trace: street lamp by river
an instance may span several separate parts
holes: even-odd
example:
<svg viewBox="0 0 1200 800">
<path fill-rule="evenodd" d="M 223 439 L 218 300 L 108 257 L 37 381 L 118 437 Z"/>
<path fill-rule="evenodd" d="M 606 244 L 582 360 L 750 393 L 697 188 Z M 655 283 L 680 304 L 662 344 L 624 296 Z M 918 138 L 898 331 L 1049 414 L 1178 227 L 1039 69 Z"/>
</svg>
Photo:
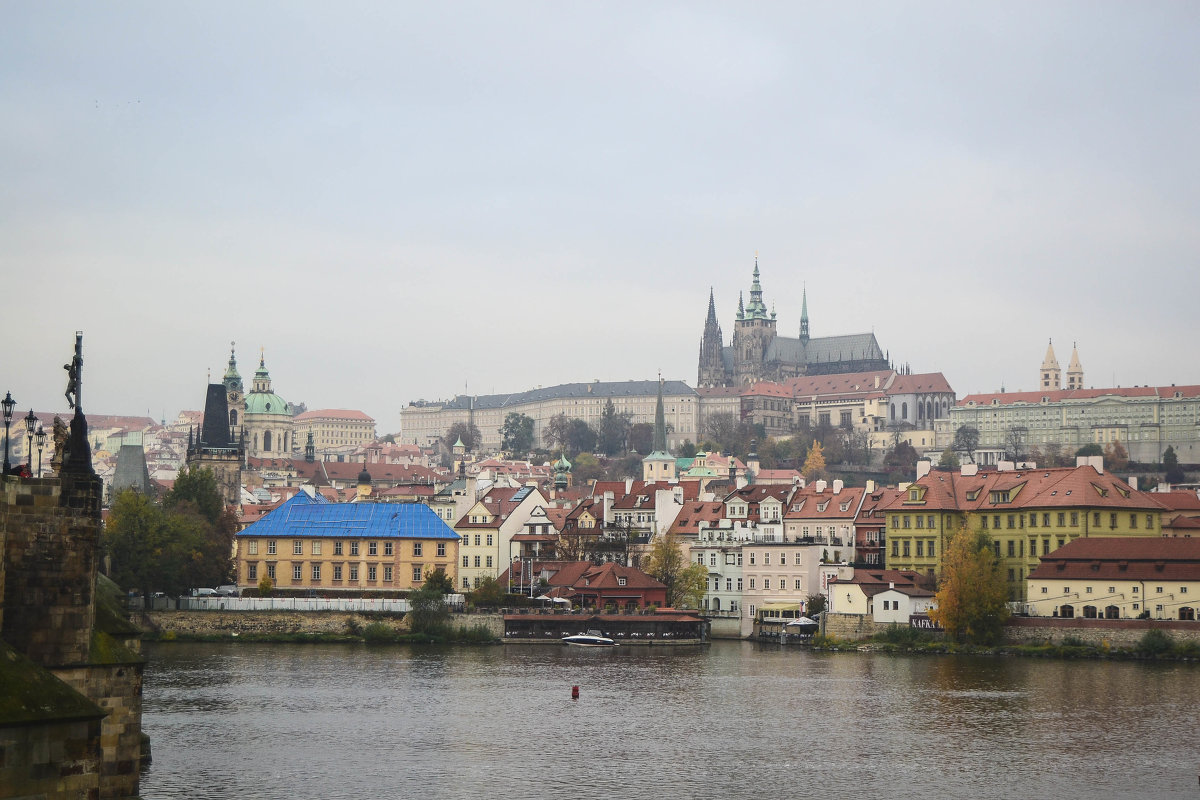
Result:
<svg viewBox="0 0 1200 800">
<path fill-rule="evenodd" d="M 6 391 L 6 396 L 4 400 L 0 401 L 3 411 L 3 417 L 5 429 L 5 434 L 3 464 L 3 474 L 7 475 L 10 471 L 9 450 L 9 431 L 15 402 L 11 397 L 11 393 Z"/>
<path fill-rule="evenodd" d="M 24 420 L 27 431 L 27 460 L 28 474 L 32 476 L 33 466 L 32 460 L 33 442 L 36 427 L 38 423 L 38 419 L 31 408 Z"/>
</svg>

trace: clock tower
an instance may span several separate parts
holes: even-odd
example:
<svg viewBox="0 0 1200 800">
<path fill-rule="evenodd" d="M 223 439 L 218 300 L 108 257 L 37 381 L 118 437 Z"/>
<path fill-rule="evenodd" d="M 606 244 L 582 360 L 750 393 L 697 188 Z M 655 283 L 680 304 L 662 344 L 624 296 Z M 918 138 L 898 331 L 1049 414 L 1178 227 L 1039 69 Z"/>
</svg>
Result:
<svg viewBox="0 0 1200 800">
<path fill-rule="evenodd" d="M 229 413 L 229 425 L 232 436 L 236 436 L 237 431 L 245 424 L 245 394 L 242 379 L 238 371 L 234 352 L 235 342 L 231 342 L 231 351 L 227 369 L 223 379 Z"/>
</svg>

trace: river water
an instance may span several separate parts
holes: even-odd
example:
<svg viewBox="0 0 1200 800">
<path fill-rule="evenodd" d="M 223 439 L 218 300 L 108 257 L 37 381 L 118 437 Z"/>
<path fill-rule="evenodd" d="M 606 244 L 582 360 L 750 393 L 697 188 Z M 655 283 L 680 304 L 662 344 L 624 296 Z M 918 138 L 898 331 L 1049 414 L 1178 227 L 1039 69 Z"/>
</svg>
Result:
<svg viewBox="0 0 1200 800">
<path fill-rule="evenodd" d="M 1200 798 L 1200 665 L 1088 661 L 825 653 L 745 642 L 719 641 L 706 648 L 625 648 L 589 650 L 556 646 L 439 647 L 258 644 L 148 644 L 143 725 L 152 740 L 154 761 L 141 776 L 145 800 L 173 798 L 578 798 L 652 795 L 654 799 L 834 797 L 891 798 Z"/>
</svg>

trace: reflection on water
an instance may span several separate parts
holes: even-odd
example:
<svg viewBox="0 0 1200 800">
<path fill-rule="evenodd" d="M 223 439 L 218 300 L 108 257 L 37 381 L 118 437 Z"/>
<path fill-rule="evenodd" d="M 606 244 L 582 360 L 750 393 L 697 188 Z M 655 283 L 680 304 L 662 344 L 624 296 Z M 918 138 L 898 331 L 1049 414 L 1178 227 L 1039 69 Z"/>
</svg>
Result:
<svg viewBox="0 0 1200 800">
<path fill-rule="evenodd" d="M 653 791 L 656 800 L 865 793 L 865 797 L 1060 798 L 1195 797 L 1198 759 L 1194 743 L 1200 667 L 1177 665 L 867 654 L 825 654 L 740 642 L 716 642 L 710 648 L 586 650 L 549 645 L 452 648 L 339 645 L 174 644 L 148 646 L 144 725 L 153 740 L 154 763 L 142 774 L 143 798 L 458 798 L 491 795 L 568 798 Z"/>
</svg>

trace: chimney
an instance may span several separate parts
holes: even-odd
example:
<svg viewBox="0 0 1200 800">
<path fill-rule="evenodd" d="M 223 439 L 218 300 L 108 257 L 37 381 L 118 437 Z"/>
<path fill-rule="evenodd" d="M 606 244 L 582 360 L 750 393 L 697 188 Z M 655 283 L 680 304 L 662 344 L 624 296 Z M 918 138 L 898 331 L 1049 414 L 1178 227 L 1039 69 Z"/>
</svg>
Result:
<svg viewBox="0 0 1200 800">
<path fill-rule="evenodd" d="M 815 492 L 819 494 L 824 492 L 827 487 L 827 482 L 823 479 L 815 482 Z"/>
<path fill-rule="evenodd" d="M 611 519 L 611 509 L 615 499 L 614 493 L 611 491 L 606 491 L 603 495 L 603 515 L 602 524 L 608 524 Z"/>
<path fill-rule="evenodd" d="M 1132 476 L 1127 480 L 1131 488 L 1136 491 L 1138 490 L 1138 480 L 1137 476 Z"/>
<path fill-rule="evenodd" d="M 875 483 L 873 479 L 868 479 L 865 483 L 865 493 L 869 495 L 875 493 Z"/>
<path fill-rule="evenodd" d="M 998 472 L 1002 472 L 1015 471 L 1015 464 L 1013 461 L 1003 460 L 999 460 L 996 466 Z"/>
<path fill-rule="evenodd" d="M 625 493 L 628 494 L 632 492 L 632 488 L 633 478 L 626 478 L 625 483 Z"/>
<path fill-rule="evenodd" d="M 889 582 L 889 589 L 895 589 L 895 583 L 893 582 Z"/>
<path fill-rule="evenodd" d="M 930 473 L 932 463 L 929 459 L 921 459 L 916 464 L 916 479 L 919 480 Z"/>
<path fill-rule="evenodd" d="M 965 477 L 974 476 L 978 474 L 978 464 L 961 464 L 961 475 Z"/>
<path fill-rule="evenodd" d="M 839 479 L 835 479 L 833 482 L 833 494 L 840 494 L 844 486 L 843 480 Z"/>
</svg>

